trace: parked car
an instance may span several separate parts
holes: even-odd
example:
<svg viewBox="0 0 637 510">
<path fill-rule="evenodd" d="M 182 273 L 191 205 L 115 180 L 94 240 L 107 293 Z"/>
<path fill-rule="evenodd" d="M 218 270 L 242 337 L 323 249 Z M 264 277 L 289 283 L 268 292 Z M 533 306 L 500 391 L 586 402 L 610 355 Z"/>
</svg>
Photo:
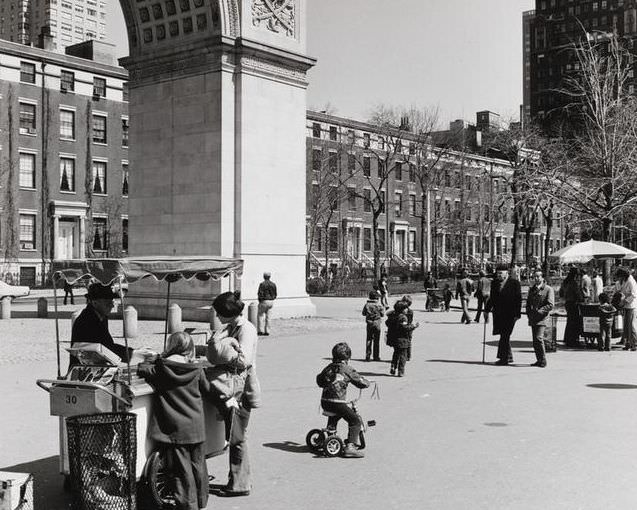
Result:
<svg viewBox="0 0 637 510">
<path fill-rule="evenodd" d="M 0 299 L 7 297 L 15 298 L 29 295 L 31 289 L 27 286 L 18 286 L 10 285 L 0 280 Z"/>
</svg>

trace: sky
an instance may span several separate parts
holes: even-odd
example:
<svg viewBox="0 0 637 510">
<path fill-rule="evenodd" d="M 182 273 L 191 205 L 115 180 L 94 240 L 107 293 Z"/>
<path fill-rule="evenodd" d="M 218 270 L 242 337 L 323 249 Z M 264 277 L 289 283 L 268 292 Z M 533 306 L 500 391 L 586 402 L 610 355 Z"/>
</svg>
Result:
<svg viewBox="0 0 637 510">
<path fill-rule="evenodd" d="M 317 59 L 317 64 L 309 73 L 308 108 L 315 110 L 330 109 L 330 113 L 358 120 L 367 120 L 371 111 L 380 104 L 397 107 L 437 108 L 441 127 L 446 127 L 451 120 L 462 119 L 475 123 L 475 112 L 489 109 L 507 119 L 517 119 L 522 98 L 522 12 L 534 8 L 534 0 L 378 0 L 307 0 L 308 54 Z M 107 20 L 110 38 L 118 47 L 118 56 L 125 56 L 128 50 L 123 19 L 118 1 L 110 0 Z"/>
</svg>

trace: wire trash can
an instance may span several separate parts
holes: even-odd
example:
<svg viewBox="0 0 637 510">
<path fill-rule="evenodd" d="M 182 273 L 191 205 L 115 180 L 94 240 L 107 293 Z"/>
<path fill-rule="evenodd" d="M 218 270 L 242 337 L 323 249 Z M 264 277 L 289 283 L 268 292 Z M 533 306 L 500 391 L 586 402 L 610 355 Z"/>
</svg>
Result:
<svg viewBox="0 0 637 510">
<path fill-rule="evenodd" d="M 68 448 L 72 497 L 72 510 L 136 510 L 136 415 L 131 413 L 99 413 L 101 414 L 80 415 L 67 418 Z"/>
<path fill-rule="evenodd" d="M 549 317 L 549 322 L 545 329 L 544 340 L 545 352 L 557 352 L 557 332 L 558 314 L 551 314 Z"/>
</svg>

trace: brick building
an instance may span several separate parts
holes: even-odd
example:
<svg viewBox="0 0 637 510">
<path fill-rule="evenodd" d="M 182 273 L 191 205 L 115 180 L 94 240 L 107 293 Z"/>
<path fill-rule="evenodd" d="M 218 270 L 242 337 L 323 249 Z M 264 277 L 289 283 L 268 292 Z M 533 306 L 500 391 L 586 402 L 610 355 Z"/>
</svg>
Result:
<svg viewBox="0 0 637 510">
<path fill-rule="evenodd" d="M 477 266 L 487 261 L 510 261 L 513 239 L 512 204 L 506 197 L 506 180 L 511 171 L 507 161 L 481 156 L 469 151 L 447 150 L 440 159 L 427 196 L 415 172 L 417 158 L 415 145 L 417 137 L 404 133 L 399 165 L 387 179 L 380 193 L 388 205 L 379 218 L 379 242 L 383 264 L 414 269 L 424 259 L 425 265 L 451 267 L 461 264 Z M 350 266 L 350 270 L 373 266 L 372 211 L 368 201 L 381 182 L 382 165 L 375 156 L 386 141 L 375 125 L 317 112 L 307 111 L 307 201 L 309 272 L 316 275 L 327 264 L 332 267 Z M 328 207 L 333 213 L 317 217 L 316 206 L 326 188 L 338 186 L 348 190 Z M 540 220 L 539 228 L 530 237 L 533 255 L 540 259 L 544 252 L 544 223 Z M 549 242 L 549 251 L 558 250 L 563 244 L 564 232 L 562 223 L 557 220 Z M 522 232 L 517 239 L 519 261 L 524 257 L 526 240 Z M 478 120 L 490 124 L 494 117 L 493 112 L 479 112 Z M 431 239 L 431 253 L 427 256 L 426 241 L 429 231 Z M 454 132 L 454 124 L 449 131 Z"/>
<path fill-rule="evenodd" d="M 119 255 L 127 251 L 128 137 L 128 110 L 125 85 L 128 73 L 112 64 L 114 58 L 108 54 L 106 45 L 93 41 L 66 49 L 97 60 L 61 54 L 0 40 L 0 134 L 0 266 L 3 279 L 33 285 L 43 282 L 43 270 L 51 258 L 82 258 L 89 255 Z"/>
</svg>

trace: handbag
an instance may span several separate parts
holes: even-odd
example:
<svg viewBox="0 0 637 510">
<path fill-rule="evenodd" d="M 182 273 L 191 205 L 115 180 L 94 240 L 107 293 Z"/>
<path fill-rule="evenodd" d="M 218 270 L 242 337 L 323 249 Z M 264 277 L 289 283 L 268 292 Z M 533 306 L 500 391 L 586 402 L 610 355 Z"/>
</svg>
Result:
<svg viewBox="0 0 637 510">
<path fill-rule="evenodd" d="M 257 376 L 255 368 L 252 365 L 247 371 L 247 373 L 244 388 L 244 392 L 242 400 L 245 407 L 249 409 L 261 407 L 261 390 L 260 383 Z"/>
<path fill-rule="evenodd" d="M 623 316 L 620 312 L 614 317 L 613 324 L 611 334 L 612 338 L 617 338 L 622 336 L 623 334 Z"/>
</svg>

